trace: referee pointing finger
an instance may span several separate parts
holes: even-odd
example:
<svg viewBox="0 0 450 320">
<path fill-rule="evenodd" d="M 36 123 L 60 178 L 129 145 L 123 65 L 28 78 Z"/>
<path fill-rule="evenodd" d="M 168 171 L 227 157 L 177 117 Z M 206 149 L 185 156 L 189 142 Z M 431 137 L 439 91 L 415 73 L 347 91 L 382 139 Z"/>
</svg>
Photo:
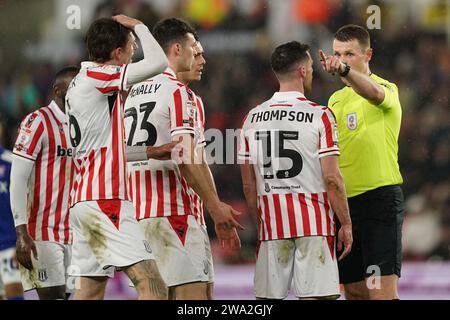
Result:
<svg viewBox="0 0 450 320">
<path fill-rule="evenodd" d="M 397 286 L 401 268 L 401 229 L 403 221 L 404 203 L 402 191 L 399 185 L 403 182 L 398 163 L 398 139 L 402 112 L 396 85 L 372 73 L 369 67 L 373 52 L 370 46 L 370 36 L 366 29 L 356 25 L 347 25 L 340 28 L 334 35 L 333 47 L 334 55 L 327 55 L 321 49 L 319 52 L 323 69 L 330 74 L 338 74 L 346 87 L 333 93 L 327 105 L 333 110 L 337 120 L 340 142 L 341 154 L 339 162 L 347 190 L 350 213 L 353 224 L 354 243 L 351 253 L 339 263 L 340 282 L 344 284 L 346 299 L 398 299 Z M 377 270 L 375 276 L 379 276 L 380 287 L 375 288 L 366 285 L 366 279 L 372 275 L 371 270 Z"/>
</svg>

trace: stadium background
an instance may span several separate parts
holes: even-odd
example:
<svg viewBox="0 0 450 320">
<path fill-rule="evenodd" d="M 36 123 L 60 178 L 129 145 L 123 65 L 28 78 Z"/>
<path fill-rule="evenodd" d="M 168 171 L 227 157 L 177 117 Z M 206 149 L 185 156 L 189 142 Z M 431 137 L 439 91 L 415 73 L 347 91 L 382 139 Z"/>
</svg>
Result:
<svg viewBox="0 0 450 320">
<path fill-rule="evenodd" d="M 370 30 L 374 55 L 371 65 L 374 72 L 398 85 L 403 109 L 403 119 L 399 144 L 399 161 L 403 177 L 407 208 L 404 226 L 404 268 L 399 294 L 403 298 L 450 299 L 450 142 L 450 0 L 389 0 L 377 1 L 355 0 L 73 0 L 0 0 L 0 143 L 10 149 L 14 141 L 17 126 L 24 115 L 50 101 L 52 78 L 56 70 L 66 65 L 76 65 L 86 58 L 83 40 L 86 29 L 95 18 L 119 12 L 138 18 L 150 27 L 161 18 L 174 16 L 186 19 L 197 27 L 204 47 L 207 62 L 201 82 L 192 84 L 192 88 L 204 99 L 206 110 L 206 127 L 222 129 L 238 127 L 244 114 L 252 107 L 271 96 L 278 86 L 268 63 L 271 51 L 276 45 L 293 39 L 310 44 L 315 63 L 314 88 L 308 98 L 325 105 L 330 94 L 342 86 L 339 80 L 323 73 L 318 61 L 317 49 L 321 48 L 331 54 L 332 33 L 347 22 L 365 25 L 375 11 L 368 11 L 369 5 L 377 5 L 381 12 L 379 29 Z M 246 226 L 246 230 L 240 233 L 243 247 L 237 254 L 223 250 L 212 240 L 216 270 L 216 298 L 236 298 L 253 299 L 252 284 L 256 231 L 246 212 L 238 165 L 213 165 L 212 170 L 221 197 L 243 213 L 238 219 Z M 133 290 L 129 288 L 119 275 L 109 286 L 108 298 L 135 298 Z M 213 228 L 209 227 L 210 235 L 214 240 Z"/>
</svg>

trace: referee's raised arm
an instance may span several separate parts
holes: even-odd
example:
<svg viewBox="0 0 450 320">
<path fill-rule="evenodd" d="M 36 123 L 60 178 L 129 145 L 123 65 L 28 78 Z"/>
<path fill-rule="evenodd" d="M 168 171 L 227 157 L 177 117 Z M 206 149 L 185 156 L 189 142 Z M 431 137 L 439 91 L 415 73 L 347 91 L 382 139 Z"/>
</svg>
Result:
<svg viewBox="0 0 450 320">
<path fill-rule="evenodd" d="M 362 72 L 352 68 L 347 59 L 353 57 L 357 51 L 354 47 L 358 46 L 356 39 L 343 45 L 337 43 L 337 47 L 333 55 L 327 55 L 320 48 L 319 52 L 323 69 L 327 72 L 333 74 L 339 74 L 343 82 L 353 88 L 355 92 L 373 104 L 378 105 L 382 103 L 385 97 L 385 93 L 382 87 L 377 82 L 370 78 L 370 70 L 368 69 Z M 369 61 L 372 54 L 372 49 L 370 47 L 365 53 L 361 53 Z"/>
</svg>

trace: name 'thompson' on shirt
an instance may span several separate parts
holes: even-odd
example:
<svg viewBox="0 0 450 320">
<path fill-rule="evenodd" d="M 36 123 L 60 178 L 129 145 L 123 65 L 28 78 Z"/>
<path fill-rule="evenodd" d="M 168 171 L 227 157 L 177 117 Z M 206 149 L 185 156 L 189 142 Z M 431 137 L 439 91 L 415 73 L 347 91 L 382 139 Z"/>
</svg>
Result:
<svg viewBox="0 0 450 320">
<path fill-rule="evenodd" d="M 322 176 L 320 161 L 321 156 L 339 155 L 337 136 L 337 128 L 334 116 L 329 109 L 309 101 L 300 92 L 276 92 L 272 98 L 251 110 L 244 120 L 240 140 L 238 157 L 242 161 L 250 161 L 253 165 L 256 177 L 258 209 L 261 222 L 259 233 L 260 240 L 269 240 L 316 235 L 321 236 L 334 235 L 334 214 L 331 209 Z"/>
</svg>

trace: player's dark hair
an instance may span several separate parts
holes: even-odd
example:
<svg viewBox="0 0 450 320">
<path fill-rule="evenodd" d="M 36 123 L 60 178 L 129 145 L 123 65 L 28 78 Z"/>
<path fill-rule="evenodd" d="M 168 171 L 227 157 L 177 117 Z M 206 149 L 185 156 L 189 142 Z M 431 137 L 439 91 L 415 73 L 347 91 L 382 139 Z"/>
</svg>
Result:
<svg viewBox="0 0 450 320">
<path fill-rule="evenodd" d="M 93 61 L 102 63 L 111 59 L 111 52 L 117 48 L 125 48 L 129 38 L 130 30 L 125 27 L 121 24 L 109 18 L 101 18 L 94 21 L 89 28 L 86 35 L 86 45 L 90 60 Z"/>
<path fill-rule="evenodd" d="M 271 66 L 273 70 L 276 74 L 283 74 L 291 70 L 291 69 L 295 64 L 303 61 L 308 58 L 307 50 L 309 50 L 309 46 L 296 41 L 292 41 L 276 47 L 271 57 Z"/>
<path fill-rule="evenodd" d="M 80 69 L 76 66 L 68 66 L 59 70 L 55 75 L 53 85 L 54 86 L 61 82 L 64 78 L 72 74 L 76 74 L 78 73 Z"/>
<path fill-rule="evenodd" d="M 54 79 L 55 79 L 55 83 L 58 79 L 63 78 L 70 74 L 74 73 L 78 73 L 80 69 L 76 66 L 67 66 L 56 72 Z"/>
<path fill-rule="evenodd" d="M 189 33 L 193 34 L 194 38 L 198 41 L 198 36 L 194 28 L 190 24 L 183 20 L 176 18 L 170 18 L 161 20 L 155 24 L 152 32 L 154 37 L 167 55 L 168 50 L 172 44 L 177 42 L 182 43 L 187 40 L 187 34 Z"/>
<path fill-rule="evenodd" d="M 343 42 L 347 42 L 356 39 L 362 48 L 370 48 L 370 36 L 367 30 L 359 25 L 349 24 L 342 27 L 334 34 L 334 38 L 339 41 Z"/>
</svg>

